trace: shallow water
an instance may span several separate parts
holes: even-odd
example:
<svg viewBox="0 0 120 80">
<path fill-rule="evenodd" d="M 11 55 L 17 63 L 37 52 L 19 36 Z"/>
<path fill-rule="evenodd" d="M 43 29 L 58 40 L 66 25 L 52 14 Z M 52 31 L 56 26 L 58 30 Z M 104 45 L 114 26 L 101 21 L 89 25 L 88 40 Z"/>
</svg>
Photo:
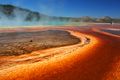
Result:
<svg viewBox="0 0 120 80">
<path fill-rule="evenodd" d="M 119 35 L 120 37 L 120 30 L 101 30 L 115 35 Z"/>
<path fill-rule="evenodd" d="M 9 28 L 29 28 L 30 26 L 30 28 L 35 26 L 38 27 L 43 26 L 41 27 L 45 27 L 48 26 L 46 27 L 50 26 L 48 27 L 55 26 L 53 27 L 62 26 L 87 26 L 88 24 L 89 23 L 79 22 L 63 21 L 59 21 L 55 20 L 57 21 L 46 21 L 32 22 L 19 22 L 15 21 L 7 22 L 8 21 L 4 22 L 0 22 L 0 30 L 2 28 L 6 28 L 4 29 Z"/>
<path fill-rule="evenodd" d="M 18 27 L 22 27 L 27 26 L 25 27 L 30 26 L 41 26 L 39 25 L 46 26 L 60 26 L 68 24 L 70 22 L 64 21 L 46 21 L 32 22 L 27 22 L 13 21 L 3 21 L 5 22 L 0 22 L 0 28 L 5 28 L 14 27 L 14 28 Z"/>
</svg>

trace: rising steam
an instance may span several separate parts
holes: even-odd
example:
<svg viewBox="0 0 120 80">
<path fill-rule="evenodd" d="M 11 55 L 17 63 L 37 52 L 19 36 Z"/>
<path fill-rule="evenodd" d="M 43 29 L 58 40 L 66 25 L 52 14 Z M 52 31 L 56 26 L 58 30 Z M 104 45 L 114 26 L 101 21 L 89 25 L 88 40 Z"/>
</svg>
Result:
<svg viewBox="0 0 120 80">
<path fill-rule="evenodd" d="M 16 7 L 12 5 L 0 5 L 0 26 L 25 26 L 29 25 L 27 26 L 32 25 L 50 25 L 61 24 L 61 23 L 63 24 L 67 21 L 62 19 L 61 19 L 57 17 L 52 17 L 42 14 L 41 14 L 37 12 L 30 11 L 30 10 L 17 7 Z"/>
</svg>

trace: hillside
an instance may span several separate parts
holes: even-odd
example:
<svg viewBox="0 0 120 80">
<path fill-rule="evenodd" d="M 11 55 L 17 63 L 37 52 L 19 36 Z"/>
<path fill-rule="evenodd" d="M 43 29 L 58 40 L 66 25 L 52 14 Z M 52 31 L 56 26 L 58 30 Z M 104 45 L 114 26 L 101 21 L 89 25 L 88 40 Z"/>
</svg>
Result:
<svg viewBox="0 0 120 80">
<path fill-rule="evenodd" d="M 4 24 L 3 23 L 5 24 L 11 22 L 9 21 L 13 21 L 12 25 L 14 22 L 15 21 L 24 23 L 22 22 L 29 22 L 33 21 L 36 22 L 51 21 L 63 21 L 78 22 L 89 22 L 104 23 L 112 23 L 112 22 L 116 23 L 120 23 L 120 19 L 118 18 L 119 19 L 108 17 L 110 16 L 105 16 L 100 18 L 96 18 L 88 16 L 78 17 L 79 18 L 69 17 L 61 17 L 51 16 L 39 13 L 39 12 L 32 11 L 28 9 L 21 8 L 13 5 L 5 4 L 7 5 L 0 5 L 0 24 Z"/>
</svg>

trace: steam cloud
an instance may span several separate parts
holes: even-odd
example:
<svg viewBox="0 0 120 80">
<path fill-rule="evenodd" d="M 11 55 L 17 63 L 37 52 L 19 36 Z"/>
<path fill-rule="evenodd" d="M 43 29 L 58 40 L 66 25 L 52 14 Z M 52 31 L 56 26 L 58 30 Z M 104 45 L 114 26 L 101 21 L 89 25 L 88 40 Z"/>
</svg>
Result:
<svg viewBox="0 0 120 80">
<path fill-rule="evenodd" d="M 34 25 L 55 25 L 56 23 L 58 24 L 62 24 L 60 23 L 64 24 L 67 20 L 63 20 L 63 19 L 61 20 L 57 17 L 53 17 L 38 13 L 39 12 L 34 12 L 27 9 L 25 9 L 13 6 L 14 5 L 0 5 L 0 26 L 19 26 Z"/>
</svg>

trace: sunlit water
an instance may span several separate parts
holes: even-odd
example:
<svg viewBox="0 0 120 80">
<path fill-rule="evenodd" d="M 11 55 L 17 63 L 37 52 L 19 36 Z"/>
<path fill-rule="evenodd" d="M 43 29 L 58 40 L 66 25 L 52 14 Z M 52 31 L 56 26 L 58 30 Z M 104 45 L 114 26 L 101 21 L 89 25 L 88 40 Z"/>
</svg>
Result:
<svg viewBox="0 0 120 80">
<path fill-rule="evenodd" d="M 104 29 L 106 30 L 102 30 L 104 31 L 115 35 L 119 35 L 120 37 L 120 29 Z"/>
<path fill-rule="evenodd" d="M 15 20 L 17 21 L 0 21 L 0 28 L 17 28 L 28 27 L 32 27 L 37 26 L 38 27 L 43 26 L 41 27 L 52 26 L 56 26 L 54 27 L 61 26 L 85 26 L 90 24 L 88 23 L 82 22 L 78 22 L 64 21 L 55 20 L 53 21 L 30 21 L 32 22 L 28 21 L 29 22 L 25 21 L 27 22 L 19 21 Z"/>
<path fill-rule="evenodd" d="M 27 26 L 25 27 L 30 26 L 28 27 L 32 26 L 30 27 L 35 26 L 62 26 L 70 23 L 66 21 L 46 21 L 32 22 L 27 22 L 13 21 L 5 21 L 3 22 L 4 21 L 0 22 L 0 28 L 5 28 L 12 27 L 16 28 L 14 27 L 22 27 Z"/>
</svg>

